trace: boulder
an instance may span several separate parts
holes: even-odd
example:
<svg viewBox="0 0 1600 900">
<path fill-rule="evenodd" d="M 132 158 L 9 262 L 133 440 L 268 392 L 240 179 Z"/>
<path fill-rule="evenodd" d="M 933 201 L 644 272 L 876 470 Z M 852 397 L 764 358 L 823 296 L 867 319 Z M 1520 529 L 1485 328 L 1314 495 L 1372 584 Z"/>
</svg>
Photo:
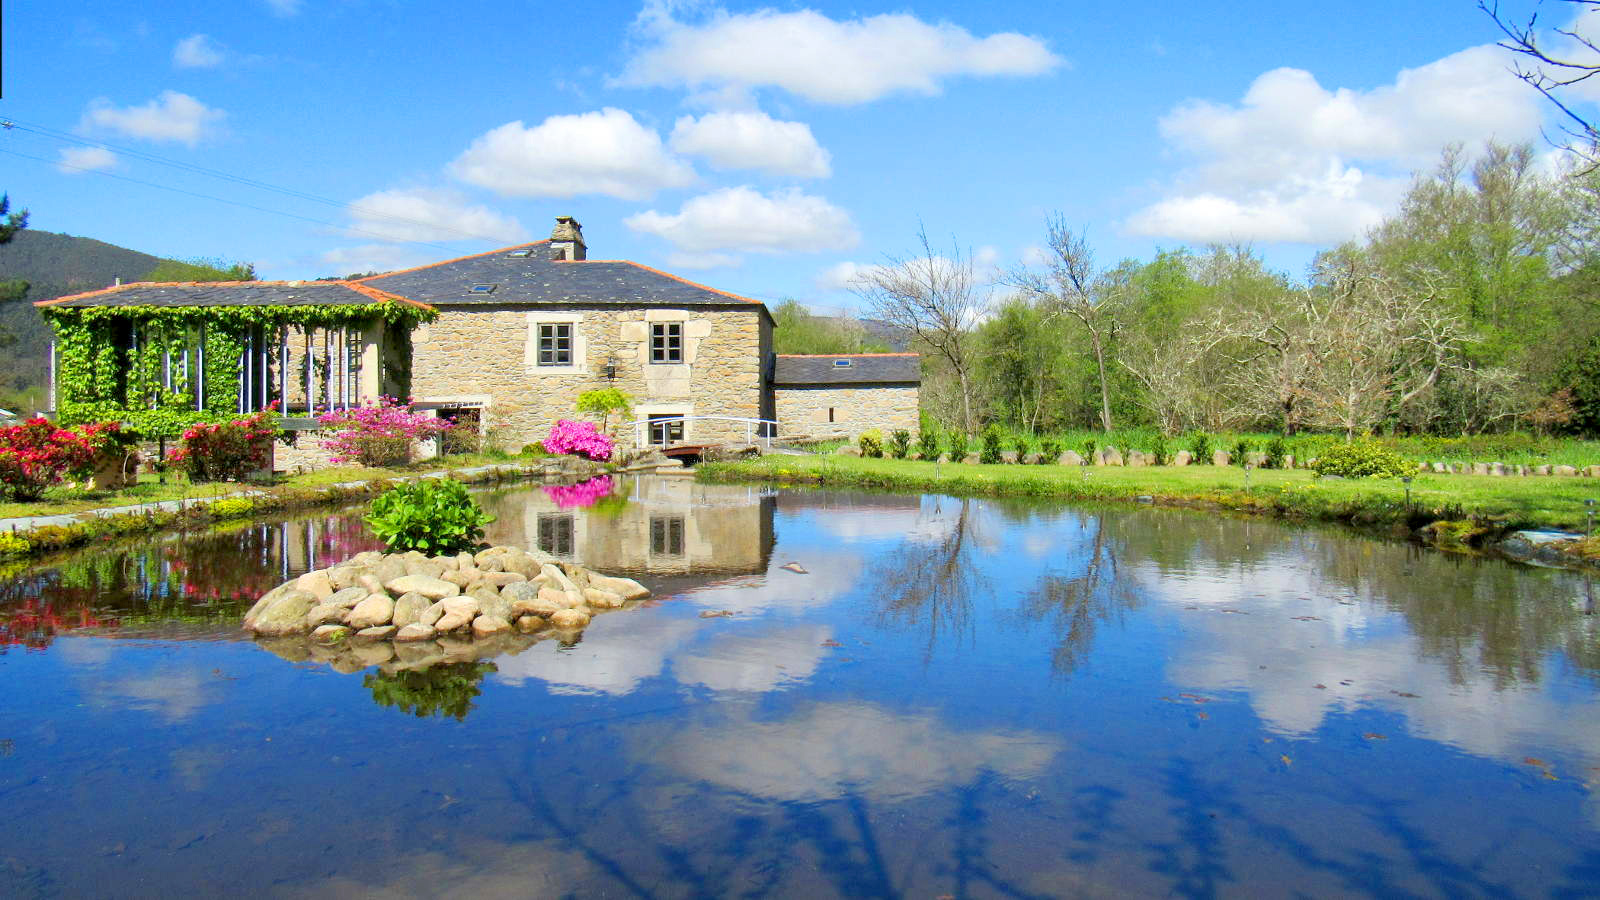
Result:
<svg viewBox="0 0 1600 900">
<path fill-rule="evenodd" d="M 1019 458 L 1017 452 L 1013 450 L 1002 450 L 1000 454 L 1000 462 L 1006 464 L 1016 464 Z"/>
<path fill-rule="evenodd" d="M 430 562 L 438 566 L 442 574 L 443 572 L 456 571 L 459 567 L 459 562 L 457 556 L 453 555 L 442 555 L 438 556 L 430 557 Z"/>
<path fill-rule="evenodd" d="M 333 567 L 327 570 L 329 581 L 333 589 L 336 593 L 355 585 L 359 576 L 365 572 L 359 567 L 346 564 Z"/>
<path fill-rule="evenodd" d="M 395 603 L 391 621 L 395 626 L 400 627 L 420 622 L 423 614 L 431 605 L 428 599 L 421 595 L 413 592 L 402 595 Z"/>
<path fill-rule="evenodd" d="M 562 562 L 558 564 L 558 568 L 567 576 L 571 584 L 569 590 L 576 589 L 580 591 L 589 586 L 590 572 L 578 564 Z"/>
<path fill-rule="evenodd" d="M 480 562 L 478 566 L 479 570 L 484 574 L 504 571 L 504 554 L 493 556 Z"/>
<path fill-rule="evenodd" d="M 380 586 L 407 574 L 405 568 L 405 561 L 403 557 L 392 555 L 383 556 L 377 563 L 372 565 L 372 576 L 378 580 Z"/>
<path fill-rule="evenodd" d="M 336 644 L 344 642 L 350 636 L 350 629 L 341 625 L 326 624 L 316 627 L 311 633 L 311 638 L 314 642 L 322 644 Z"/>
<path fill-rule="evenodd" d="M 498 590 L 510 584 L 527 580 L 527 576 L 518 572 L 503 571 L 482 574 L 482 582 Z"/>
<path fill-rule="evenodd" d="M 408 556 L 404 564 L 407 576 L 425 576 L 438 579 L 444 570 L 442 564 L 435 560 L 426 557 L 414 558 Z"/>
<path fill-rule="evenodd" d="M 391 639 L 399 630 L 393 624 L 387 625 L 373 626 L 356 631 L 355 638 L 364 641 L 385 641 Z"/>
<path fill-rule="evenodd" d="M 418 623 L 414 623 L 399 628 L 395 636 L 395 640 L 401 642 L 410 642 L 431 640 L 436 636 L 437 632 L 433 626 Z"/>
<path fill-rule="evenodd" d="M 1506 466 L 1502 463 L 1498 462 L 1494 462 L 1489 465 L 1489 474 L 1493 476 L 1502 477 L 1507 474 Z"/>
<path fill-rule="evenodd" d="M 861 457 L 861 450 L 856 446 L 852 444 L 844 444 L 835 451 L 835 455 L 857 457 Z"/>
<path fill-rule="evenodd" d="M 1058 457 L 1057 462 L 1060 465 L 1075 466 L 1082 466 L 1084 463 L 1084 459 L 1077 451 L 1067 450 Z"/>
<path fill-rule="evenodd" d="M 1552 474 L 1558 476 L 1572 477 L 1577 475 L 1578 471 L 1575 467 L 1568 465 L 1556 465 L 1551 468 Z"/>
<path fill-rule="evenodd" d="M 495 616 L 509 621 L 512 616 L 512 603 L 505 599 L 499 594 L 485 588 L 485 593 L 473 595 L 479 602 L 480 614 Z"/>
<path fill-rule="evenodd" d="M 547 627 L 548 624 L 546 620 L 536 615 L 522 615 L 515 621 L 515 626 L 518 631 L 525 634 L 532 633 Z"/>
<path fill-rule="evenodd" d="M 395 655 L 391 644 L 387 641 L 375 642 L 368 641 L 357 644 L 351 648 L 351 655 L 365 666 L 380 665 L 389 661 Z"/>
<path fill-rule="evenodd" d="M 374 593 L 384 593 L 380 590 L 375 592 L 369 591 L 359 586 L 354 586 L 337 591 L 323 602 L 347 609 L 352 608 L 367 597 Z"/>
<path fill-rule="evenodd" d="M 1484 463 L 1473 463 L 1471 466 L 1471 474 L 1474 475 L 1486 476 L 1490 474 L 1489 464 Z"/>
<path fill-rule="evenodd" d="M 1443 462 L 1436 461 L 1431 464 L 1431 468 L 1434 473 L 1443 474 L 1449 473 L 1449 466 Z"/>
<path fill-rule="evenodd" d="M 951 462 L 951 458 L 948 454 L 942 453 L 935 460 L 936 464 L 948 464 Z"/>
<path fill-rule="evenodd" d="M 588 614 L 577 609 L 562 609 L 551 614 L 548 621 L 552 627 L 564 630 L 574 630 L 582 628 L 588 625 L 591 619 Z"/>
<path fill-rule="evenodd" d="M 461 593 L 459 586 L 430 575 L 409 574 L 384 583 L 387 592 L 398 596 L 410 592 L 415 592 L 433 600 L 437 600 L 455 596 Z"/>
<path fill-rule="evenodd" d="M 443 601 L 437 601 L 431 604 L 418 615 L 417 623 L 432 626 L 446 613 L 443 606 Z"/>
<path fill-rule="evenodd" d="M 981 463 L 981 455 L 975 452 L 967 453 L 962 460 L 962 463 L 968 465 L 976 465 Z"/>
<path fill-rule="evenodd" d="M 541 575 L 545 576 L 547 584 L 558 590 L 565 591 L 575 591 L 579 588 L 568 576 L 566 572 L 559 566 L 554 564 L 544 564 L 541 568 Z"/>
<path fill-rule="evenodd" d="M 1192 454 L 1187 450 L 1179 450 L 1172 456 L 1171 465 L 1176 466 L 1189 466 L 1193 459 Z"/>
<path fill-rule="evenodd" d="M 306 620 L 307 614 L 319 604 L 317 595 L 298 589 L 291 589 L 280 594 L 246 626 L 257 633 L 268 636 L 277 636 L 306 633 L 309 629 Z"/>
<path fill-rule="evenodd" d="M 590 587 L 617 594 L 622 597 L 624 601 L 629 601 L 647 598 L 651 595 L 650 591 L 637 581 L 626 578 L 600 575 L 591 573 L 589 581 Z"/>
<path fill-rule="evenodd" d="M 1226 451 L 1220 450 L 1213 451 L 1211 462 L 1213 466 L 1223 467 L 1230 466 L 1232 459 L 1231 455 Z"/>
<path fill-rule="evenodd" d="M 1041 464 L 1043 457 L 1039 452 L 1034 451 L 1030 451 L 1022 457 L 1021 464 L 1028 465 L 1037 465 Z"/>
<path fill-rule="evenodd" d="M 1548 476 L 1552 474 L 1552 467 L 1549 465 L 1538 465 L 1533 467 L 1532 473 L 1537 476 Z"/>
<path fill-rule="evenodd" d="M 460 589 L 464 591 L 472 585 L 476 579 L 472 576 L 478 574 L 475 567 L 470 574 L 457 570 L 452 570 L 442 573 L 441 579 L 456 585 Z"/>
<path fill-rule="evenodd" d="M 324 571 L 317 570 L 305 573 L 295 580 L 296 589 L 313 594 L 320 600 L 325 600 L 334 593 L 328 574 Z"/>
<path fill-rule="evenodd" d="M 566 608 L 564 601 L 560 602 L 538 596 L 516 599 L 511 603 L 510 608 L 512 615 L 519 616 L 531 615 L 546 617 L 561 609 Z"/>
<path fill-rule="evenodd" d="M 443 633 L 455 631 L 467 627 L 476 617 L 462 614 L 458 612 L 447 612 L 432 626 L 439 632 Z"/>
<path fill-rule="evenodd" d="M 1097 451 L 1096 456 L 1101 460 L 1100 464 L 1108 466 L 1124 466 L 1124 459 L 1120 451 L 1113 446 L 1108 446 Z"/>
<path fill-rule="evenodd" d="M 473 553 L 463 551 L 456 556 L 457 568 L 462 569 L 470 567 L 476 568 L 476 559 Z"/>
<path fill-rule="evenodd" d="M 1586 467 L 1584 471 L 1587 477 L 1596 478 L 1600 478 L 1600 465 L 1592 465 L 1587 467 Z"/>
<path fill-rule="evenodd" d="M 348 622 L 351 627 L 359 630 L 387 624 L 391 621 L 394 610 L 394 602 L 387 595 L 373 594 L 360 602 L 351 610 Z"/>
<path fill-rule="evenodd" d="M 1127 456 L 1126 463 L 1127 467 L 1144 467 L 1151 464 L 1144 452 L 1136 450 L 1130 450 Z"/>
<path fill-rule="evenodd" d="M 1245 464 L 1258 468 L 1265 468 L 1267 461 L 1267 456 L 1265 452 L 1259 451 L 1250 451 L 1245 454 Z"/>
<path fill-rule="evenodd" d="M 624 603 L 623 598 L 618 594 L 608 591 L 591 588 L 584 589 L 583 594 L 585 605 L 595 609 L 613 609 L 620 608 Z"/>
<path fill-rule="evenodd" d="M 521 574 L 525 579 L 530 579 L 541 570 L 541 563 L 522 551 L 514 551 L 505 555 L 502 560 L 503 569 L 506 573 Z"/>
<path fill-rule="evenodd" d="M 322 603 L 313 608 L 307 615 L 306 620 L 307 625 L 314 630 L 324 625 L 331 624 L 344 624 L 348 618 L 350 610 L 342 606 L 329 603 Z"/>
<path fill-rule="evenodd" d="M 472 631 L 475 638 L 483 638 L 498 634 L 504 633 L 511 630 L 511 623 L 501 616 L 489 614 L 483 614 L 475 618 L 472 623 Z"/>
<path fill-rule="evenodd" d="M 356 586 L 363 587 L 368 594 L 385 592 L 383 585 L 377 576 L 372 574 L 364 574 L 357 578 Z"/>
<path fill-rule="evenodd" d="M 245 614 L 243 624 L 246 629 L 251 629 L 261 613 L 285 594 L 296 589 L 292 580 L 275 588 L 262 595 Z"/>
<path fill-rule="evenodd" d="M 544 587 L 539 590 L 538 599 L 548 603 L 553 603 L 562 608 L 570 608 L 582 605 L 582 594 L 576 590 L 566 591 L 550 587 Z"/>
</svg>

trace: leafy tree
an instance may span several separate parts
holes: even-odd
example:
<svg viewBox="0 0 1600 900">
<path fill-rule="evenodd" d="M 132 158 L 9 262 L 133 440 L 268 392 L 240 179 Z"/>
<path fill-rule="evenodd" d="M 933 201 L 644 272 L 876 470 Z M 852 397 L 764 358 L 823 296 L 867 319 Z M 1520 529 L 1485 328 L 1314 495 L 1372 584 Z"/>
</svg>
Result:
<svg viewBox="0 0 1600 900">
<path fill-rule="evenodd" d="M 392 673 L 377 672 L 364 675 L 363 685 L 371 691 L 374 701 L 381 706 L 395 708 L 422 718 L 433 716 L 449 716 L 461 721 L 474 707 L 474 701 L 481 693 L 480 684 L 485 674 L 497 671 L 497 665 L 487 662 L 463 662 L 436 665 L 422 670 L 404 670 Z"/>
<path fill-rule="evenodd" d="M 633 402 L 629 395 L 615 388 L 608 388 L 582 392 L 576 400 L 576 411 L 580 414 L 599 416 L 601 430 L 606 431 L 610 416 L 617 415 L 625 418 L 632 414 Z"/>
<path fill-rule="evenodd" d="M 886 352 L 890 350 L 888 346 L 869 337 L 858 321 L 850 318 L 835 318 L 815 315 L 793 298 L 787 298 L 772 310 L 775 323 L 774 336 L 775 351 L 780 354 L 817 355 Z"/>
<path fill-rule="evenodd" d="M 9 243 L 17 233 L 27 227 L 28 211 L 22 210 L 16 213 L 9 213 L 10 205 L 8 195 L 0 195 L 0 246 Z M 30 286 L 29 281 L 18 279 L 14 280 L 0 281 L 0 303 L 4 303 L 19 300 L 25 297 Z M 0 326 L 0 347 L 6 346 L 14 342 L 16 336 L 7 328 Z"/>
</svg>

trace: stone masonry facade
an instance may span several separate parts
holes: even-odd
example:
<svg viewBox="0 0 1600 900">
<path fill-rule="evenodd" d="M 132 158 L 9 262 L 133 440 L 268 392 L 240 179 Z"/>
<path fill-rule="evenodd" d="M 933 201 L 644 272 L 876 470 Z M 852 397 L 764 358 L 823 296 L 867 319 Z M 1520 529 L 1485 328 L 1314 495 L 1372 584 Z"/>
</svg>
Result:
<svg viewBox="0 0 1600 900">
<path fill-rule="evenodd" d="M 413 330 L 411 385 L 413 398 L 421 403 L 480 407 L 484 430 L 510 450 L 544 439 L 555 420 L 574 417 L 579 394 L 613 386 L 635 399 L 634 418 L 656 415 L 722 416 L 767 419 L 773 418 L 763 367 L 772 347 L 771 324 L 760 306 L 684 308 L 551 306 L 444 308 L 437 320 Z M 538 366 L 537 342 L 540 324 L 572 325 L 572 365 Z M 651 324 L 657 322 L 682 324 L 683 363 L 661 364 L 650 362 Z M 745 425 L 703 420 L 689 422 L 682 440 L 689 443 L 743 440 Z M 608 359 L 615 365 L 615 378 L 605 375 Z M 633 435 L 618 434 L 627 443 Z"/>
<path fill-rule="evenodd" d="M 802 434 L 816 436 L 844 434 L 853 439 L 865 431 L 876 428 L 886 436 L 896 430 L 904 429 L 915 435 L 919 427 L 919 390 L 917 385 L 896 383 L 804 386 L 780 386 L 774 391 L 777 416 L 783 437 L 793 437 Z"/>
</svg>

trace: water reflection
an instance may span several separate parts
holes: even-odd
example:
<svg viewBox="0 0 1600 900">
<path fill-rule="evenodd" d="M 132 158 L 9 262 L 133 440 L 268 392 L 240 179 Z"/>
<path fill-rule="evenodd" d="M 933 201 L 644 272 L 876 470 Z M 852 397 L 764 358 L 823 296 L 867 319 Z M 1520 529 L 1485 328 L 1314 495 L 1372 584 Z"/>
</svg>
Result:
<svg viewBox="0 0 1600 900">
<path fill-rule="evenodd" d="M 480 685 L 485 675 L 497 670 L 493 663 L 479 662 L 438 663 L 429 668 L 392 671 L 379 670 L 363 677 L 363 686 L 371 691 L 373 700 L 380 706 L 396 708 L 420 718 L 435 716 L 448 716 L 460 721 L 474 708 L 474 701 L 481 693 Z"/>
</svg>

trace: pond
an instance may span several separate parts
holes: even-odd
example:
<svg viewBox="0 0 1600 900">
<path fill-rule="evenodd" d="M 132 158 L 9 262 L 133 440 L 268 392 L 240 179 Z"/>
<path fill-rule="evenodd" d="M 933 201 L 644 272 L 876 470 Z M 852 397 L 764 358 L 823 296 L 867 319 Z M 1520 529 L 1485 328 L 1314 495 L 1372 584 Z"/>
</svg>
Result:
<svg viewBox="0 0 1600 900">
<path fill-rule="evenodd" d="M 493 542 L 533 546 L 655 589 L 644 606 L 597 618 L 578 640 L 545 639 L 513 655 L 410 672 L 279 658 L 237 630 L 252 598 L 290 576 L 376 546 L 353 510 L 92 552 L 18 575 L 0 588 L 0 896 L 548 896 L 937 896 L 1212 895 L 1577 896 L 1600 888 L 1600 620 L 1585 576 L 1440 554 L 1338 532 L 1177 511 L 704 485 L 678 479 L 623 479 L 579 489 L 524 488 L 485 495 Z"/>
</svg>

